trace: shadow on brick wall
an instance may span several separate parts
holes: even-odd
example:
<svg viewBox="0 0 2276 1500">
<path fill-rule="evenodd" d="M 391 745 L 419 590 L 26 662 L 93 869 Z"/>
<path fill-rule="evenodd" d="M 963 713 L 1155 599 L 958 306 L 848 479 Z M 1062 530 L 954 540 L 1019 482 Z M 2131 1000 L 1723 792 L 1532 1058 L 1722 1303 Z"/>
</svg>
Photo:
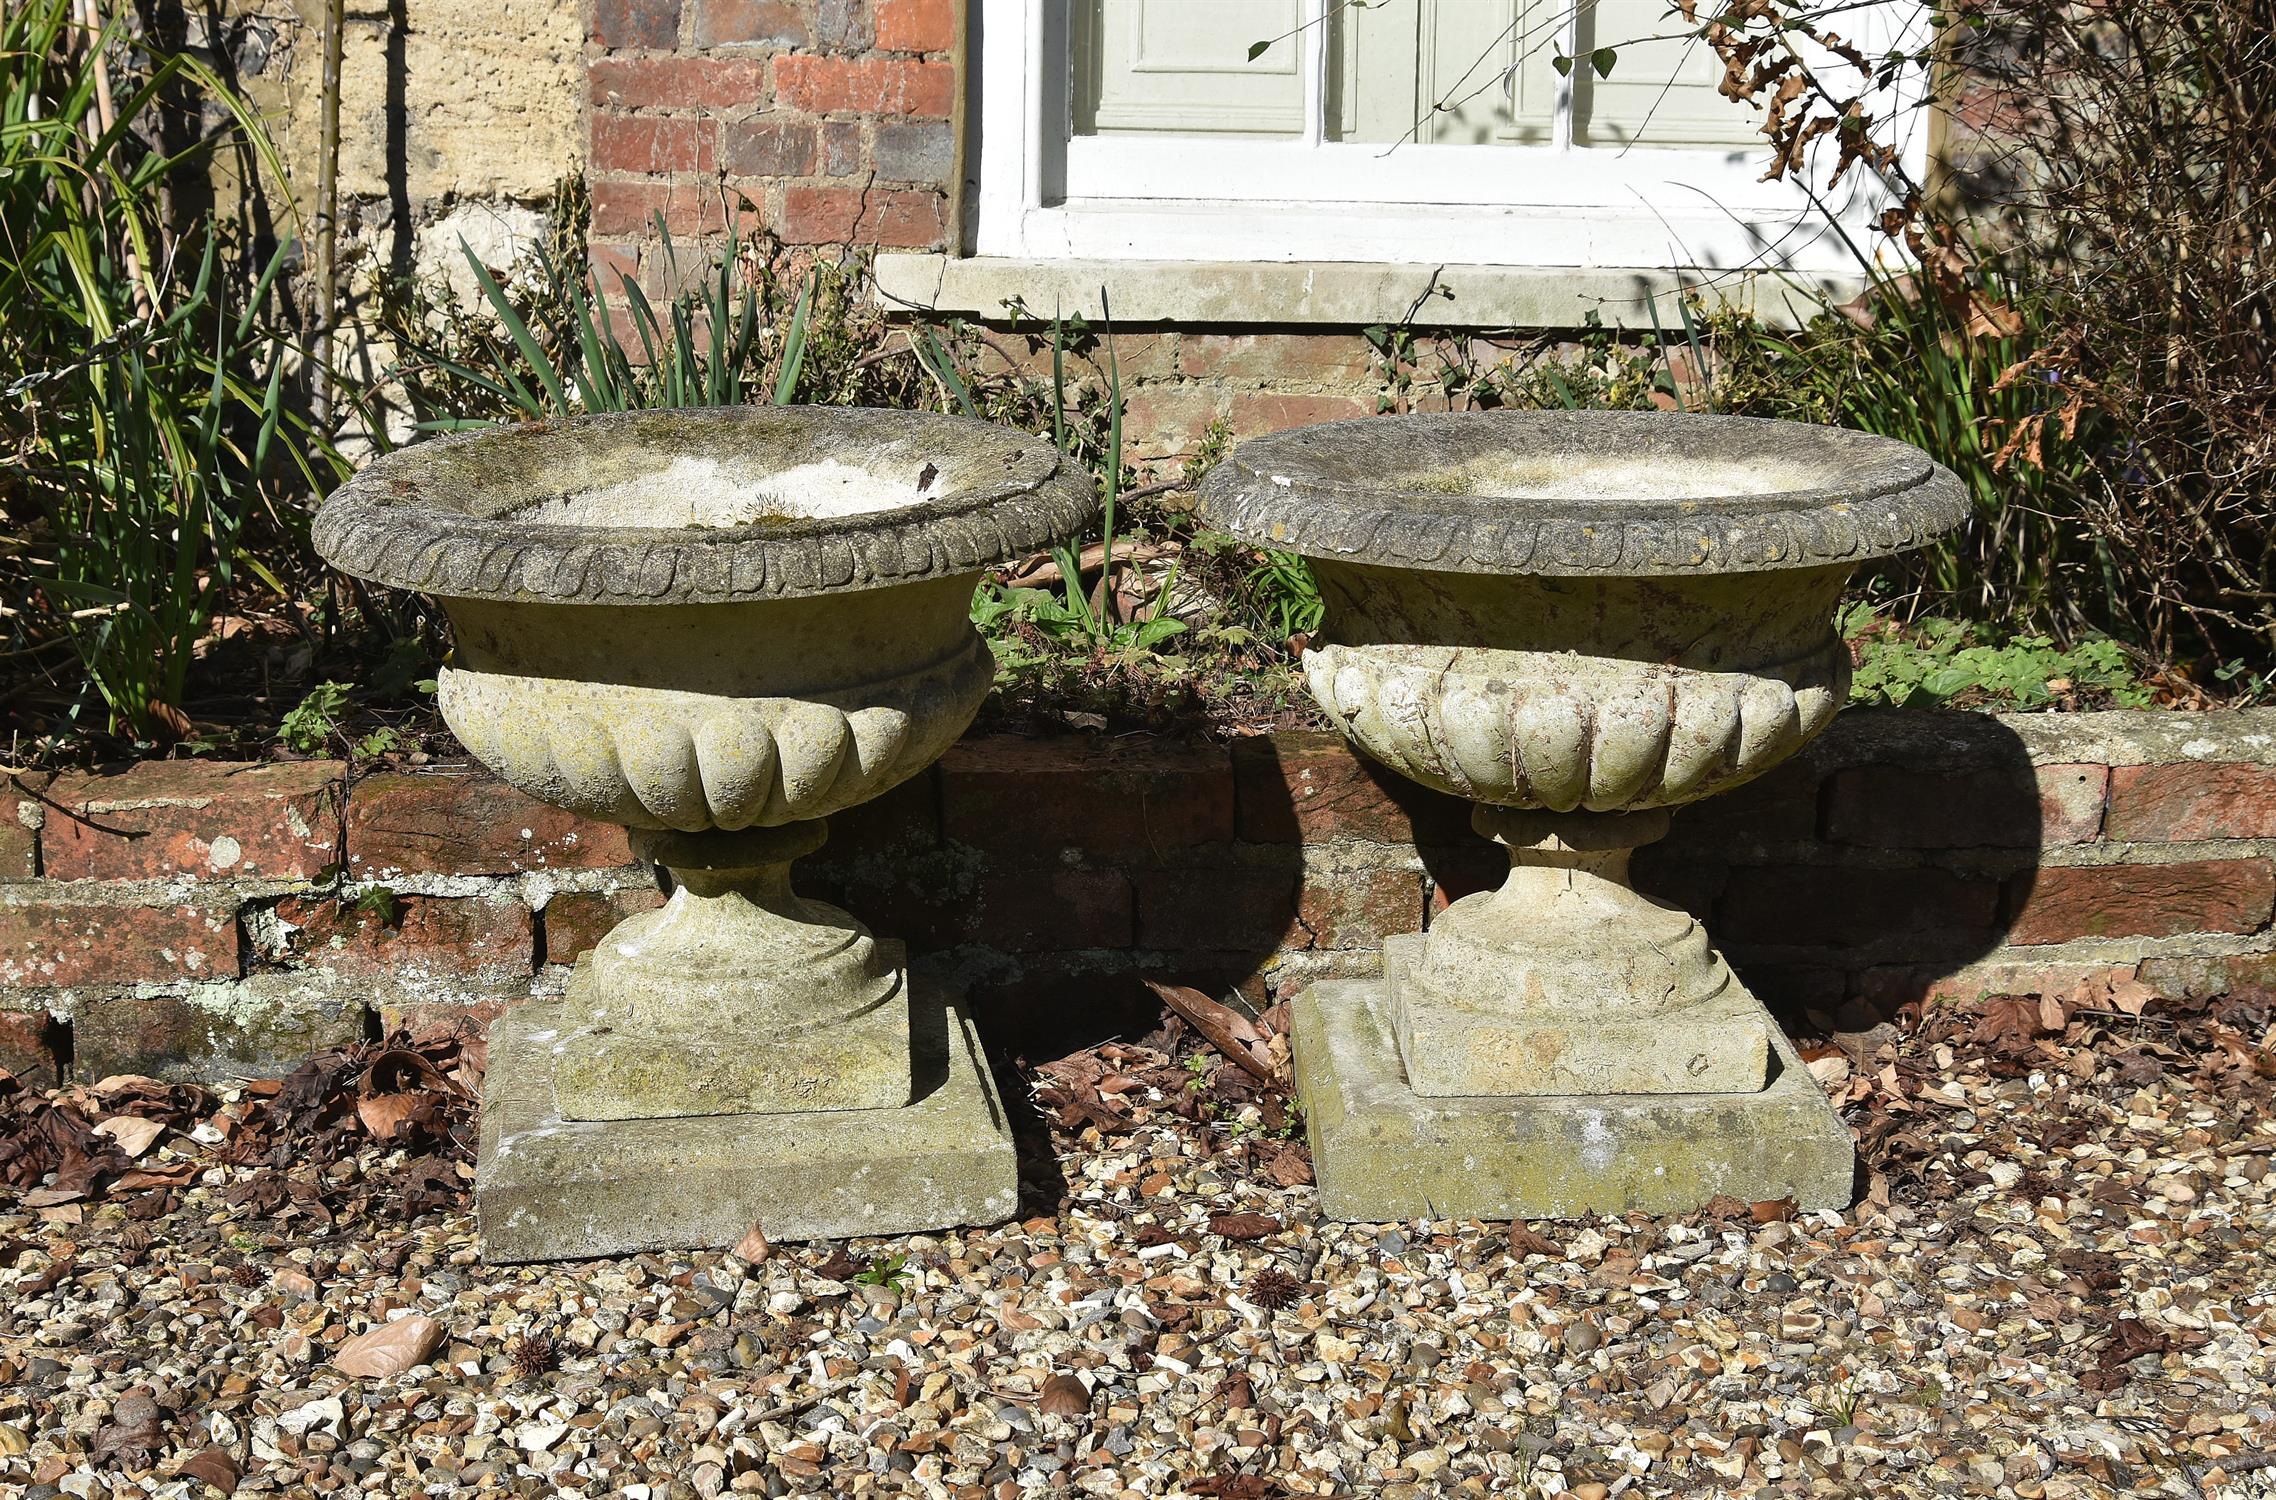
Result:
<svg viewBox="0 0 2276 1500">
<path fill-rule="evenodd" d="M 2083 825 L 2086 839 L 2099 827 L 2107 773 L 2101 766 L 2035 766 L 2023 741 L 2001 721 L 1982 714 L 1852 710 L 1798 756 L 1750 784 L 1677 812 L 1669 837 L 1636 856 L 1638 887 L 1699 916 L 1740 977 L 1794 1030 L 1863 1030 L 1920 1002 L 1949 977 L 2000 949 L 2031 900 L 2048 831 Z"/>
<path fill-rule="evenodd" d="M 1503 880 L 1507 855 L 1470 830 L 1470 806 L 1371 765 L 1332 735 L 1282 734 L 1232 744 L 987 737 L 960 743 L 933 774 L 835 820 L 831 848 L 800 871 L 801 890 L 841 903 L 966 990 L 994 1046 L 1039 1058 L 1152 1028 L 1162 1012 L 1145 979 L 1184 984 L 1266 1007 L 1317 979 L 1377 972 L 1384 937 L 1425 927 L 1449 902 Z M 2014 730 L 1984 714 L 1847 713 L 1800 755 L 1755 782 L 1680 811 L 1668 838 L 1637 853 L 1638 887 L 1699 917 L 1747 984 L 1795 1030 L 1862 1029 L 1894 1014 L 1999 948 L 2031 910 L 2044 838 L 2092 840 L 2098 831 L 2107 773 L 2101 766 L 2035 765 Z"/>
<path fill-rule="evenodd" d="M 832 844 L 799 871 L 800 888 L 843 905 L 878 931 L 900 937 L 928 968 L 964 988 L 991 1044 L 1036 1059 L 1114 1038 L 1136 1036 L 1158 1024 L 1162 1008 L 1144 980 L 1190 985 L 1221 996 L 1272 964 L 1300 925 L 1305 856 L 1300 846 L 1248 840 L 1231 750 L 1220 744 L 995 737 L 962 742 L 931 774 L 833 820 Z"/>
</svg>

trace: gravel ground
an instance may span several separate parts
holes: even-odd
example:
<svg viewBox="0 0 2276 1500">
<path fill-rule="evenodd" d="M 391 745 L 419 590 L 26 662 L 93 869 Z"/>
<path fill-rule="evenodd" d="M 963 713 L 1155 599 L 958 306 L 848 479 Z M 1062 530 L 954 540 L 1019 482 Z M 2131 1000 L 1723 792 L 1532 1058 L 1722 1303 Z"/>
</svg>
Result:
<svg viewBox="0 0 2276 1500">
<path fill-rule="evenodd" d="M 1008 1090 L 1033 1090 L 1031 1218 L 985 1232 L 528 1267 L 484 1267 L 465 1206 L 357 1191 L 391 1169 L 371 1144 L 324 1167 L 216 1164 L 179 1131 L 143 1147 L 152 1175 L 200 1163 L 183 1184 L 0 1211 L 0 1493 L 450 1495 L 1476 1495 L 2244 1496 L 2276 1493 L 2276 1411 L 2268 1005 L 2250 998 L 2131 1016 L 2124 996 L 2002 1002 L 1808 1050 L 1864 1142 L 1866 1194 L 1851 1212 L 1790 1217 L 1784 1206 L 1723 1203 L 1687 1220 L 1347 1225 L 1318 1222 L 1302 1146 L 1287 1140 L 1283 1101 L 1174 1022 L 1150 1039 L 1006 1076 Z M 409 1344 L 400 1375 L 348 1375 L 372 1342 Z M 246 1100 L 225 1090 L 209 1102 L 224 1117 Z"/>
</svg>

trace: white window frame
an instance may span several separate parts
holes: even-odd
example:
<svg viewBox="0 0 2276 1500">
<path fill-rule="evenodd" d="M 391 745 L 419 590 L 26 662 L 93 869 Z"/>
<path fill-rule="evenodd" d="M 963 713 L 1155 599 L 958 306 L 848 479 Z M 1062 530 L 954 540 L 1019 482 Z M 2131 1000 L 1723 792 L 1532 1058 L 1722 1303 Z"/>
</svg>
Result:
<svg viewBox="0 0 2276 1500">
<path fill-rule="evenodd" d="M 1551 145 L 1401 146 L 1326 141 L 1321 88 L 1308 86 L 1304 136 L 1289 140 L 1071 135 L 1068 0 L 973 0 L 978 29 L 978 178 L 971 248 L 981 256 L 1036 260 L 1436 262 L 1518 267 L 1764 269 L 1810 273 L 1855 271 L 1855 246 L 1875 243 L 1871 225 L 1888 203 L 1885 188 L 1860 165 L 1852 170 L 1823 214 L 1808 191 L 1823 193 L 1825 150 L 1787 180 L 1761 182 L 1768 146 L 1730 150 L 1573 146 L 1564 98 Z M 1912 0 L 1888 0 L 1853 13 L 1848 32 L 1869 57 L 1926 35 L 1924 8 Z M 1325 0 L 1302 0 L 1306 26 L 1285 44 L 1302 47 L 1307 80 L 1326 66 Z M 1926 173 L 1925 111 L 1905 108 L 1901 159 L 1917 181 Z M 1877 115 L 1910 102 L 1881 95 L 1867 101 Z M 1577 26 L 1568 15 L 1560 50 L 1572 56 Z"/>
</svg>

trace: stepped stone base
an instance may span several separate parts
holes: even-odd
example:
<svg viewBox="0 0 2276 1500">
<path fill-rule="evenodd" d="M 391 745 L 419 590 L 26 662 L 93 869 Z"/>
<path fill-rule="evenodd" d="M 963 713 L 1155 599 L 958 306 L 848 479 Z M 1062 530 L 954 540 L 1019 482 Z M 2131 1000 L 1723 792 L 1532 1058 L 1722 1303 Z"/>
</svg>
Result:
<svg viewBox="0 0 2276 1500">
<path fill-rule="evenodd" d="M 1742 1093 L 1760 1090 L 1766 1078 L 1774 1025 L 1758 1001 L 1731 977 L 1721 958 L 1709 955 L 1724 984 L 1697 1001 L 1656 1011 L 1635 1006 L 1636 989 L 1608 984 L 1591 1005 L 1469 1010 L 1423 988 L 1417 974 L 1423 965 L 1425 933 L 1395 935 L 1385 943 L 1384 984 L 1409 1084 L 1419 1094 L 1434 1098 L 1493 1096 L 1558 1097 L 1678 1093 Z"/>
<path fill-rule="evenodd" d="M 560 1118 L 553 1103 L 553 1049 L 571 1022 L 558 1002 L 519 1006 L 492 1023 L 476 1193 L 485 1260 L 498 1262 L 583 1258 L 659 1249 L 733 1246 L 754 1223 L 776 1241 L 898 1234 L 1001 1222 L 1017 1208 L 1017 1166 L 1008 1125 L 969 1021 L 960 1006 L 922 978 L 913 978 L 911 1009 L 915 1101 L 901 1108 L 572 1122 Z"/>
<path fill-rule="evenodd" d="M 1761 1092 L 1541 1097 L 1424 1097 L 1410 1087 L 1394 1040 L 1391 993 L 1380 979 L 1315 983 L 1295 1004 L 1293 1043 L 1298 1089 L 1305 1108 L 1324 1214 L 1334 1219 L 1370 1222 L 1454 1218 L 1556 1218 L 1598 1213 L 1684 1214 L 1723 1194 L 1749 1202 L 1793 1196 L 1804 1209 L 1845 1207 L 1852 1199 L 1854 1156 L 1851 1135 L 1780 1030 L 1770 1025 L 1771 1078 Z"/>
</svg>

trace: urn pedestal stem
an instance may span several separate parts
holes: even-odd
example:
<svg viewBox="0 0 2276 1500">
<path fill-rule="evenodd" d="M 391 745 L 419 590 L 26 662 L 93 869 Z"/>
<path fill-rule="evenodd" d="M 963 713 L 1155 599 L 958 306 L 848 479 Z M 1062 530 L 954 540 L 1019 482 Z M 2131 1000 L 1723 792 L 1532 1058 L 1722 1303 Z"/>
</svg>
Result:
<svg viewBox="0 0 2276 1500">
<path fill-rule="evenodd" d="M 822 847 L 827 827 L 820 819 L 736 832 L 635 832 L 634 853 L 669 872 L 674 889 L 663 909 L 624 920 L 577 966 L 564 1001 L 579 1025 L 555 1045 L 555 1095 L 565 1120 L 598 1120 L 900 1108 L 911 1099 L 908 990 L 898 944 L 877 941 L 861 923 L 837 908 L 794 894 L 790 863 Z"/>
<path fill-rule="evenodd" d="M 1633 849 L 1664 836 L 1670 822 L 1665 808 L 1621 813 L 1551 812 L 1479 806 L 1472 825 L 1508 850 L 1512 870 L 1502 886 L 1455 901 L 1425 933 L 1391 938 L 1386 951 L 1386 982 L 1393 995 L 1401 1057 L 1415 1091 L 1427 1097 L 1574 1095 L 1756 1090 L 1763 1084 L 1769 1054 L 1768 1025 L 1692 916 L 1636 892 L 1627 873 Z"/>
</svg>

